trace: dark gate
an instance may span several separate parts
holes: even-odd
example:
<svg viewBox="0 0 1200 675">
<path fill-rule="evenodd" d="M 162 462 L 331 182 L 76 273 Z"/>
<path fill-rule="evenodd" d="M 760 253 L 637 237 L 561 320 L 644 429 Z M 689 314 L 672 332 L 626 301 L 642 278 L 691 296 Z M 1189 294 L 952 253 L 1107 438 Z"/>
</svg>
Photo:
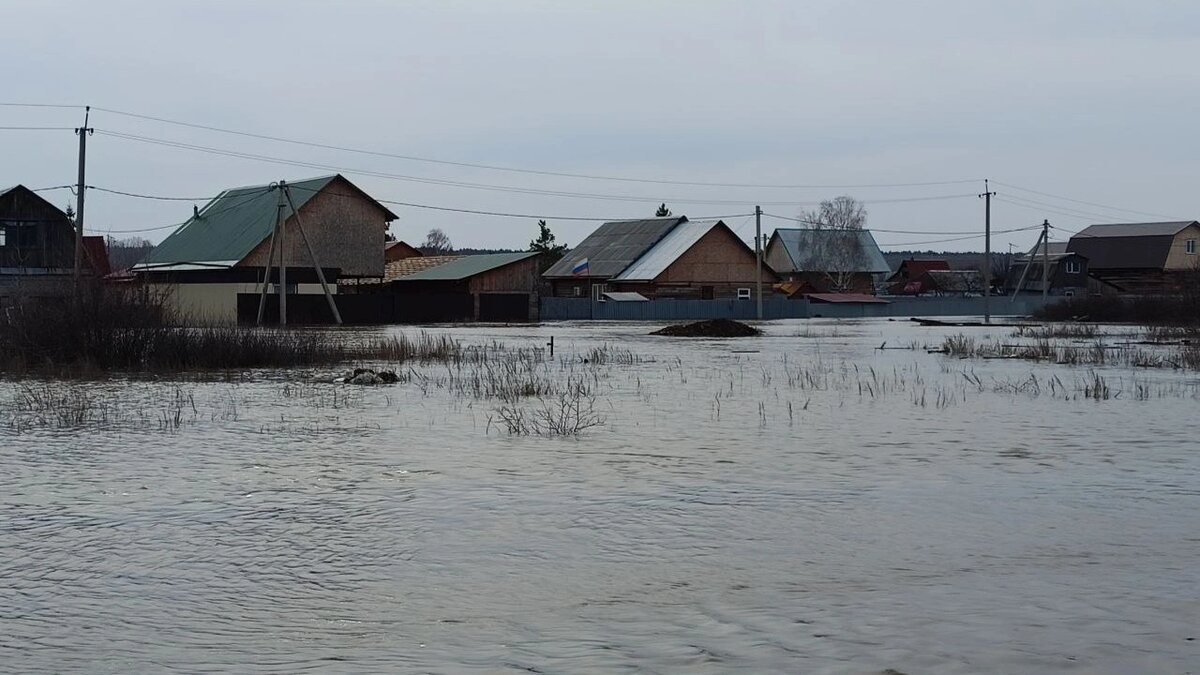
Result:
<svg viewBox="0 0 1200 675">
<path fill-rule="evenodd" d="M 487 322 L 521 322 L 530 320 L 530 295 L 523 293 L 488 293 L 479 295 L 479 320 Z"/>
</svg>

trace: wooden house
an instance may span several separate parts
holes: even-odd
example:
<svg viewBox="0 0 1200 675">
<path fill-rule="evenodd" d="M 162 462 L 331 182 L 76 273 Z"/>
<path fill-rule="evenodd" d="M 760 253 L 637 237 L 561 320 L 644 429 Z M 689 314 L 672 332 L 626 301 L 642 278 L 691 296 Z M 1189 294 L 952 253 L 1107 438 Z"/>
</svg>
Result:
<svg viewBox="0 0 1200 675">
<path fill-rule="evenodd" d="M 1072 236 L 1066 250 L 1087 258 L 1089 274 L 1124 292 L 1141 294 L 1173 291 L 1177 288 L 1182 274 L 1200 270 L 1200 222 L 1194 221 L 1092 225 Z"/>
<path fill-rule="evenodd" d="M 420 257 L 424 255 L 420 250 L 403 241 L 385 241 L 384 252 L 385 264 L 409 258 Z"/>
<path fill-rule="evenodd" d="M 1054 295 L 1086 295 L 1099 291 L 1098 282 L 1090 282 L 1089 261 L 1086 256 L 1067 250 L 1068 242 L 1050 242 L 1048 246 L 1039 245 L 1028 252 L 1014 258 L 1006 272 L 1004 288 L 1006 294 L 1021 293 L 1041 294 L 1043 290 L 1046 264 L 1049 264 L 1049 284 L 1045 287 L 1048 293 Z"/>
<path fill-rule="evenodd" d="M 75 258 L 75 235 L 74 224 L 67 214 L 33 191 L 21 185 L 0 190 L 0 307 L 10 304 L 21 298 L 62 298 L 72 293 Z M 81 274 L 93 278 L 102 277 L 108 273 L 107 254 L 102 237 L 84 237 L 81 255 Z"/>
<path fill-rule="evenodd" d="M 237 321 L 238 295 L 258 293 L 255 281 L 266 265 L 279 207 L 280 191 L 275 184 L 227 189 L 190 217 L 131 270 L 146 282 L 164 286 L 181 314 L 200 323 Z M 283 207 L 282 249 L 277 250 L 272 265 L 278 267 L 281 256 L 288 271 L 288 295 L 323 294 L 320 284 L 308 280 L 306 271 L 315 267 L 299 228 L 301 223 L 320 267 L 342 278 L 382 277 L 384 273 L 384 242 L 387 225 L 396 215 L 339 174 L 289 183 L 292 205 Z M 277 283 L 269 291 L 278 294 Z"/>
<path fill-rule="evenodd" d="M 760 274 L 755 252 L 721 220 L 690 221 L 681 216 L 605 223 L 543 274 L 553 296 L 590 298 L 595 301 L 606 301 L 606 293 L 636 293 L 648 299 L 712 299 L 731 298 L 750 299 Z M 761 272 L 762 283 L 768 288 L 779 279 L 765 263 Z"/>
<path fill-rule="evenodd" d="M 869 230 L 846 230 L 807 228 L 780 228 L 773 233 L 766 247 L 765 254 L 767 263 L 784 281 L 798 283 L 802 293 L 875 293 L 875 280 L 891 271 Z"/>
<path fill-rule="evenodd" d="M 896 271 L 886 279 L 888 293 L 895 295 L 920 295 L 925 290 L 922 284 L 922 276 L 928 271 L 947 271 L 951 269 L 948 261 L 937 259 L 918 259 L 910 258 L 902 261 Z"/>
</svg>

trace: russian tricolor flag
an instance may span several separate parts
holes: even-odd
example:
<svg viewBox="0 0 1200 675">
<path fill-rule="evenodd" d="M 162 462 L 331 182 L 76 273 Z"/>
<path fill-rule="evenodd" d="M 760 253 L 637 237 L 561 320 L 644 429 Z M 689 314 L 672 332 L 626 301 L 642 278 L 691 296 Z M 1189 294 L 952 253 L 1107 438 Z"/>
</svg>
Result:
<svg viewBox="0 0 1200 675">
<path fill-rule="evenodd" d="M 587 258 L 584 258 L 576 263 L 572 269 L 571 272 L 573 276 L 585 276 L 589 274 L 589 262 Z"/>
</svg>

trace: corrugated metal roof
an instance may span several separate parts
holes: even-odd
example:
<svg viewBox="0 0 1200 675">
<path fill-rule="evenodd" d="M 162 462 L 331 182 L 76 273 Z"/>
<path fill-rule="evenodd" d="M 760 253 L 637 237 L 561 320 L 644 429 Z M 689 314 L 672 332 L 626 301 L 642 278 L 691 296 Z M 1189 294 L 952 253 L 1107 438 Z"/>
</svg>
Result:
<svg viewBox="0 0 1200 675">
<path fill-rule="evenodd" d="M 936 290 L 948 292 L 981 292 L 985 289 L 983 275 L 978 270 L 932 270 L 927 272 L 922 276 L 929 281 L 928 290 Z"/>
<path fill-rule="evenodd" d="M 440 265 L 433 266 L 395 280 L 400 282 L 415 281 L 456 281 L 465 279 L 537 256 L 537 252 L 518 252 L 516 253 L 505 253 L 461 256 Z M 420 260 L 429 258 L 414 258 L 408 260 Z"/>
<path fill-rule="evenodd" d="M 1092 225 L 1077 233 L 1072 239 L 1076 237 L 1139 237 L 1172 236 L 1198 221 L 1172 221 L 1168 222 L 1134 223 L 1100 224 Z"/>
<path fill-rule="evenodd" d="M 647 302 L 650 300 L 641 294 L 636 292 L 606 292 L 602 294 L 607 299 L 619 302 Z"/>
<path fill-rule="evenodd" d="M 719 220 L 705 220 L 703 221 L 688 221 L 679 224 L 612 280 L 617 281 L 652 281 L 656 278 L 689 249 L 714 228 L 724 224 Z"/>
<path fill-rule="evenodd" d="M 225 190 L 152 250 L 144 260 L 144 264 L 183 263 L 241 260 L 271 234 L 276 221 L 279 195 L 269 184 Z M 334 180 L 337 175 L 293 182 L 292 198 L 297 209 L 302 208 L 305 203 Z M 285 216 L 290 213 L 285 207 Z"/>
<path fill-rule="evenodd" d="M 150 264 L 222 261 L 232 260 L 240 261 L 271 234 L 277 217 L 278 193 L 269 185 L 257 185 L 226 190 L 212 200 L 150 252 L 144 262 Z M 301 209 L 312 197 L 335 181 L 340 181 L 367 199 L 371 198 L 339 174 L 290 182 L 292 200 L 297 210 Z M 379 205 L 394 220 L 394 215 L 383 206 Z M 285 217 L 290 217 L 292 211 L 285 207 Z"/>
<path fill-rule="evenodd" d="M 779 272 L 810 272 L 851 271 L 875 273 L 889 273 L 891 270 L 869 230 L 852 231 L 808 228 L 778 228 L 774 234 L 784 247 L 794 266 L 791 270 L 775 270 Z M 822 260 L 824 256 L 822 251 L 828 247 L 830 240 L 852 233 L 856 236 L 861 263 L 856 270 L 830 270 L 829 260 Z"/>
<path fill-rule="evenodd" d="M 856 293 L 810 293 L 803 296 L 816 302 L 835 303 L 868 304 L 889 304 L 889 301 L 883 299 L 872 295 Z"/>
<path fill-rule="evenodd" d="M 1197 225 L 1196 221 L 1177 221 L 1173 222 L 1096 225 L 1090 226 L 1071 238 L 1067 247 L 1068 251 L 1088 257 L 1090 270 L 1095 271 L 1118 269 L 1162 269 L 1166 266 L 1174 236 L 1187 227 Z"/>
<path fill-rule="evenodd" d="M 588 260 L 589 271 L 586 277 L 610 278 L 619 274 L 645 253 L 680 223 L 688 221 L 685 216 L 609 222 L 603 224 L 544 273 L 544 277 L 570 278 L 572 269 L 584 259 Z"/>
</svg>

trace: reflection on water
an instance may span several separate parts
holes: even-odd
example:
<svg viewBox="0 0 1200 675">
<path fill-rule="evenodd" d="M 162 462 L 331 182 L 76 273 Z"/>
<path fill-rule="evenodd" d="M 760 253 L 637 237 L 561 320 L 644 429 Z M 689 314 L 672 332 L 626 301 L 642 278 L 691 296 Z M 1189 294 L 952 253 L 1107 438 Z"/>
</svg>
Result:
<svg viewBox="0 0 1200 675">
<path fill-rule="evenodd" d="M 23 385 L 0 384 L 6 422 L 0 450 L 0 670 L 11 672 L 732 672 L 1184 672 L 1198 663 L 1200 461 L 1196 451 L 1197 378 L 1171 371 L 1072 368 L 1010 361 L 958 361 L 920 348 L 939 345 L 945 333 L 896 322 L 779 322 L 763 338 L 735 341 L 650 338 L 642 325 L 438 328 L 472 341 L 539 347 L 553 334 L 559 351 L 546 373 L 592 372 L 602 425 L 573 438 L 506 435 L 492 422 L 499 403 L 437 385 L 439 366 L 416 369 L 425 379 L 387 388 L 355 389 L 310 382 L 322 373 L 265 374 L 235 381 L 79 384 L 95 415 L 81 426 L 35 414 Z M 572 357 L 607 343 L 637 355 L 633 363 L 580 364 Z M 1117 396 L 1097 402 L 1082 394 L 1098 373 Z"/>
</svg>

